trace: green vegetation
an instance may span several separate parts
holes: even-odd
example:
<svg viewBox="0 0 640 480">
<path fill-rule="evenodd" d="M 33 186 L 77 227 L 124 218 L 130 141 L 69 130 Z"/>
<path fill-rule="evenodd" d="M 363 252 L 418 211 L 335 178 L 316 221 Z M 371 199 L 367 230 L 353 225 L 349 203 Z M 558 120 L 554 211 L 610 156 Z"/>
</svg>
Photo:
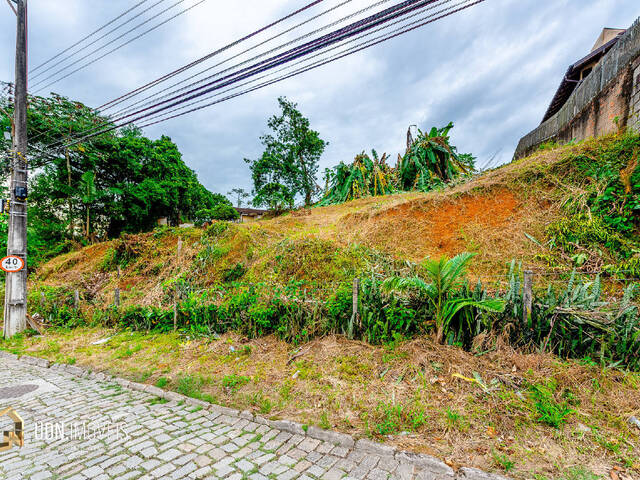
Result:
<svg viewBox="0 0 640 480">
<path fill-rule="evenodd" d="M 409 142 L 407 151 L 399 163 L 398 167 L 399 185 L 402 190 L 416 190 L 427 191 L 451 181 L 461 176 L 471 174 L 474 170 L 474 157 L 469 154 L 458 154 L 456 148 L 450 144 L 449 132 L 454 127 L 452 122 L 440 129 L 434 127 L 428 132 L 418 131 L 418 135 L 413 142 Z"/>
<path fill-rule="evenodd" d="M 465 282 L 465 274 L 469 264 L 475 254 L 463 253 L 449 260 L 445 257 L 435 260 L 426 260 L 422 266 L 431 283 L 427 283 L 420 277 L 393 277 L 386 280 L 384 285 L 387 290 L 394 290 L 406 292 L 415 291 L 419 297 L 427 300 L 431 305 L 436 327 L 436 341 L 441 344 L 449 335 L 452 322 L 458 313 L 464 317 L 468 330 L 473 328 L 474 317 L 471 310 L 501 313 L 504 309 L 503 301 L 492 299 L 476 300 L 472 297 L 461 296 L 460 290 Z"/>
<path fill-rule="evenodd" d="M 88 142 L 69 147 L 65 152 L 57 153 L 49 148 L 46 156 L 38 154 L 49 145 L 58 144 L 75 135 L 108 121 L 81 103 L 54 94 L 48 98 L 33 96 L 29 97 L 28 129 L 36 134 L 30 135 L 31 167 L 41 167 L 31 179 L 29 187 L 29 256 L 30 268 L 42 261 L 73 249 L 78 245 L 118 237 L 121 233 L 149 231 L 156 225 L 159 218 L 164 217 L 173 225 L 194 217 L 197 210 L 214 208 L 221 203 L 231 204 L 224 196 L 211 193 L 200 184 L 194 171 L 187 167 L 177 146 L 166 136 L 153 140 L 146 138 L 135 128 L 126 128 L 102 134 Z M 0 249 L 6 241 L 6 218 L 0 221 Z M 10 119 L 0 113 L 0 130 L 6 131 Z M 6 99 L 0 101 L 2 112 L 12 113 L 12 107 Z M 0 140 L 0 149 L 5 150 L 10 148 L 3 136 Z M 7 178 L 9 172 L 6 164 L 2 171 L 3 180 Z"/>
<path fill-rule="evenodd" d="M 219 203 L 219 204 L 209 209 L 201 209 L 196 212 L 194 216 L 194 220 L 197 225 L 200 225 L 214 221 L 214 220 L 229 221 L 237 220 L 239 217 L 238 211 L 229 204 L 223 203 Z"/>
<path fill-rule="evenodd" d="M 566 422 L 569 416 L 576 412 L 570 408 L 568 400 L 564 399 L 560 402 L 555 399 L 556 387 L 555 382 L 551 381 L 544 385 L 532 385 L 530 389 L 531 395 L 534 401 L 534 405 L 537 415 L 537 421 L 553 427 L 558 428 Z"/>
<path fill-rule="evenodd" d="M 245 159 L 251 170 L 255 193 L 253 204 L 257 206 L 265 206 L 274 210 L 292 208 L 296 195 L 302 195 L 306 206 L 310 206 L 316 189 L 315 178 L 318 168 L 318 162 L 327 144 L 318 133 L 310 128 L 310 121 L 297 109 L 297 105 L 281 96 L 278 100 L 281 111 L 280 115 L 275 115 L 268 120 L 268 126 L 272 133 L 263 135 L 260 139 L 265 149 L 261 157 L 256 160 Z"/>
<path fill-rule="evenodd" d="M 326 189 L 325 195 L 318 205 L 336 204 L 365 197 L 386 195 L 402 191 L 419 191 L 426 192 L 473 173 L 475 158 L 468 154 L 458 154 L 455 146 L 450 145 L 449 131 L 454 127 L 451 123 L 442 129 L 434 128 L 427 132 L 418 131 L 418 135 L 414 141 L 409 131 L 407 135 L 407 150 L 403 157 L 399 157 L 397 166 L 393 168 L 388 165 L 386 153 L 379 159 L 377 152 L 373 149 L 371 157 L 364 153 L 356 156 L 352 164 L 347 165 L 342 162 L 337 166 L 325 171 Z"/>
<path fill-rule="evenodd" d="M 387 158 L 386 154 L 380 159 L 376 151 L 372 150 L 371 157 L 364 152 L 356 156 L 352 164 L 348 166 L 342 162 L 332 170 L 325 169 L 325 179 L 327 186 L 327 191 L 323 199 L 319 202 L 318 206 L 341 203 L 369 196 L 387 195 L 395 192 L 394 171 L 386 162 Z"/>
</svg>

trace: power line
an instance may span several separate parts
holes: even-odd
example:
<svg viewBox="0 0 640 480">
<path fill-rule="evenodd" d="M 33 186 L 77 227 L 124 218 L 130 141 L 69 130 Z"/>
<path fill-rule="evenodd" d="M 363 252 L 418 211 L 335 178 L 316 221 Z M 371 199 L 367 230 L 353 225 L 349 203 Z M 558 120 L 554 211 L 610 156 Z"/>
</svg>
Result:
<svg viewBox="0 0 640 480">
<path fill-rule="evenodd" d="M 258 59 L 294 44 L 315 34 L 330 28 L 358 15 L 390 1 L 391 0 L 381 0 L 369 6 L 322 27 L 315 30 L 251 58 L 226 69 L 192 83 L 174 91 L 172 93 L 159 97 L 159 95 L 185 82 L 193 79 L 197 77 L 245 54 L 313 20 L 342 6 L 352 0 L 348 0 L 318 15 L 260 43 L 235 55 L 205 69 L 185 79 L 175 83 L 157 92 L 115 112 L 113 115 L 117 115 L 131 110 L 134 106 L 141 105 L 148 105 L 152 103 L 150 99 L 157 98 L 158 100 L 166 98 L 171 95 L 185 90 L 190 87 L 206 81 Z"/>
<path fill-rule="evenodd" d="M 67 74 L 54 80 L 43 87 L 39 88 L 39 90 L 45 89 L 61 81 L 91 65 L 122 48 L 137 40 L 178 17 L 186 13 L 207 0 L 199 0 L 194 4 L 152 27 L 92 60 L 84 64 Z M 76 61 L 52 75 L 38 82 L 34 87 L 36 87 L 51 78 L 93 54 L 109 45 L 109 43 Z M 186 0 L 179 0 L 175 4 L 156 15 L 142 24 L 146 23 L 177 5 L 184 2 Z M 125 35 L 131 32 L 127 32 Z"/>
<path fill-rule="evenodd" d="M 83 51 L 94 45 L 134 20 L 138 18 L 158 5 L 167 0 L 159 0 L 141 12 L 112 29 L 75 52 L 69 55 L 40 72 L 30 78 L 34 79 L 45 74 L 73 57 Z M 121 38 L 137 28 L 142 24 L 139 25 L 111 41 L 112 42 Z M 56 75 L 59 71 L 44 79 L 46 80 Z M 103 48 L 110 43 L 106 43 L 102 48 Z M 72 65 L 67 66 L 66 69 Z M 62 55 L 60 54 L 56 56 Z"/>
<path fill-rule="evenodd" d="M 125 99 L 144 91 L 159 83 L 175 76 L 194 66 L 195 66 L 235 46 L 244 41 L 249 39 L 298 14 L 320 3 L 325 0 L 315 0 L 307 5 L 256 31 L 240 39 L 198 59 L 193 62 L 159 78 L 113 100 L 97 108 L 97 110 L 101 110 L 115 103 L 119 103 Z M 342 5 L 349 2 L 344 2 Z"/>
<path fill-rule="evenodd" d="M 410 28 L 404 27 L 387 35 L 381 36 L 358 45 L 327 59 L 321 60 L 309 66 L 300 69 L 292 73 L 249 89 L 229 96 L 222 99 L 166 118 L 141 125 L 140 128 L 144 128 L 159 123 L 188 114 L 245 94 L 301 74 L 350 55 L 393 38 L 430 23 L 434 22 L 477 4 L 484 2 L 486 0 L 476 0 L 476 1 L 458 9 L 426 21 L 420 21 L 420 23 Z M 121 126 L 140 120 L 137 119 L 131 122 L 127 122 Z M 472 0 L 464 0 L 463 4 Z"/>
<path fill-rule="evenodd" d="M 437 17 L 422 21 L 414 25 L 408 27 L 404 27 L 396 32 L 374 40 L 353 50 L 343 53 L 336 57 L 321 61 L 311 66 L 304 68 L 285 76 L 265 83 L 223 98 L 217 101 L 157 121 L 143 125 L 142 128 L 206 108 L 213 105 L 253 91 L 300 74 L 365 49 L 391 39 L 418 28 L 454 14 L 458 12 L 484 2 L 486 0 L 477 0 L 473 2 L 443 14 Z M 102 131 L 91 134 L 76 140 L 66 146 L 75 145 L 91 137 L 105 133 L 148 117 L 158 112 L 156 111 L 125 122 L 119 125 L 115 125 Z M 182 100 L 177 104 L 184 103 L 192 98 Z"/>
<path fill-rule="evenodd" d="M 119 118 L 118 121 L 138 115 L 158 107 L 152 114 L 158 113 L 206 94 L 212 91 L 289 62 L 356 35 L 431 4 L 438 2 L 440 0 L 407 0 L 362 19 L 349 25 L 280 54 L 226 76 L 180 95 L 168 99 L 149 107 L 144 108 Z M 211 86 L 226 81 L 227 82 L 216 86 Z M 139 119 L 150 115 L 146 114 Z"/>
<path fill-rule="evenodd" d="M 315 0 L 305 6 L 294 11 L 274 22 L 240 39 L 185 66 L 124 95 L 96 109 L 99 110 L 111 104 L 116 104 L 125 101 L 128 97 L 136 95 L 158 83 L 177 75 L 183 71 L 205 61 L 210 58 L 231 48 L 250 38 L 255 36 L 289 19 L 298 14 L 303 12 L 324 1 L 325 0 Z M 346 0 L 340 4 L 317 15 L 298 25 L 302 25 L 334 10 L 339 7 L 351 2 L 353 0 Z M 105 125 L 111 123 L 107 118 L 102 123 L 87 131 L 92 131 Z M 271 38 L 271 40 L 292 30 L 291 28 L 282 33 Z"/>
<path fill-rule="evenodd" d="M 86 40 L 103 30 L 131 12 L 150 0 L 143 0 L 138 3 L 113 19 L 107 23 L 95 30 L 72 45 L 61 52 L 50 58 L 44 62 L 31 69 L 29 73 L 35 72 L 36 71 L 47 64 L 63 55 Z"/>
<path fill-rule="evenodd" d="M 187 108 L 192 105 L 203 102 L 228 92 L 258 81 L 267 77 L 275 76 L 284 71 L 292 68 L 298 65 L 305 63 L 314 58 L 324 55 L 329 52 L 340 48 L 383 30 L 389 29 L 394 25 L 405 22 L 411 18 L 424 14 L 426 12 L 442 6 L 447 3 L 449 3 L 454 0 L 444 0 L 440 5 L 432 5 L 403 19 L 401 19 L 379 28 L 368 32 L 358 37 L 351 39 L 340 45 L 335 46 L 323 52 L 317 53 L 307 58 L 305 58 L 293 64 L 285 66 L 277 71 L 240 84 L 215 94 L 193 102 L 172 111 L 173 112 Z M 396 32 L 410 25 L 413 25 L 427 18 L 431 18 L 459 6 L 471 1 L 472 0 L 462 0 L 453 6 L 443 9 L 438 12 L 423 16 L 419 19 L 400 28 L 392 31 L 392 33 Z M 344 56 L 343 53 L 352 51 L 373 40 L 368 40 L 341 52 L 331 57 L 329 61 Z M 383 38 L 384 34 L 373 39 Z M 315 63 L 322 63 L 324 60 L 320 60 Z M 157 115 L 152 116 L 154 119 Z"/>
<path fill-rule="evenodd" d="M 157 103 L 152 106 L 144 108 L 117 119 L 119 121 L 148 111 L 156 107 L 154 114 L 203 95 L 221 87 L 246 78 L 289 62 L 361 33 L 418 9 L 438 1 L 439 0 L 407 0 L 342 28 L 268 59 L 257 63 L 256 65 L 244 68 L 233 74 L 225 76 L 219 79 Z"/>
</svg>

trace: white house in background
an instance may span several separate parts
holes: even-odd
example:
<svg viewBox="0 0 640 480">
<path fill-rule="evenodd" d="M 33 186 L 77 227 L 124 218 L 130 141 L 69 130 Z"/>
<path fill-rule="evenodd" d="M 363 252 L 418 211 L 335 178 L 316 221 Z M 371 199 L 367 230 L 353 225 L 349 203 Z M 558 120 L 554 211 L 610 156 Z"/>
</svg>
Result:
<svg viewBox="0 0 640 480">
<path fill-rule="evenodd" d="M 261 219 L 267 212 L 267 210 L 254 209 L 250 208 L 234 207 L 236 209 L 240 216 L 239 222 L 243 223 L 255 221 Z"/>
</svg>

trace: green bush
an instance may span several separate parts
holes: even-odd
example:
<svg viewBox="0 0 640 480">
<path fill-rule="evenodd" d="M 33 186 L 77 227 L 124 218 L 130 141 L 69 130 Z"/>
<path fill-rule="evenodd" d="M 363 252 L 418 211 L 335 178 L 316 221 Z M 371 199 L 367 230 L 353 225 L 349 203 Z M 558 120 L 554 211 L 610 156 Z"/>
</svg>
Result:
<svg viewBox="0 0 640 480">
<path fill-rule="evenodd" d="M 196 224 L 201 225 L 215 220 L 226 221 L 231 221 L 236 220 L 240 217 L 238 211 L 233 206 L 225 204 L 219 204 L 209 209 L 201 209 L 196 212 L 194 220 Z"/>
<path fill-rule="evenodd" d="M 545 384 L 531 385 L 530 392 L 534 405 L 535 410 L 538 416 L 536 421 L 557 428 L 563 425 L 574 412 L 570 407 L 567 400 L 557 401 L 555 397 L 556 385 L 552 380 Z"/>
</svg>

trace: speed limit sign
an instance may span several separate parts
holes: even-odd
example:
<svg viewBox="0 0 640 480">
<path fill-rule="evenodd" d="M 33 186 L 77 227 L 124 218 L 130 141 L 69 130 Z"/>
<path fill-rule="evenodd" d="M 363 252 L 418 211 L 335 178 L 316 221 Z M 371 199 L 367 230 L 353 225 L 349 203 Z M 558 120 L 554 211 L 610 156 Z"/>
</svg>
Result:
<svg viewBox="0 0 640 480">
<path fill-rule="evenodd" d="M 0 260 L 0 268 L 6 272 L 19 272 L 25 267 L 25 263 L 23 259 L 19 257 L 15 256 L 6 256 Z"/>
</svg>

